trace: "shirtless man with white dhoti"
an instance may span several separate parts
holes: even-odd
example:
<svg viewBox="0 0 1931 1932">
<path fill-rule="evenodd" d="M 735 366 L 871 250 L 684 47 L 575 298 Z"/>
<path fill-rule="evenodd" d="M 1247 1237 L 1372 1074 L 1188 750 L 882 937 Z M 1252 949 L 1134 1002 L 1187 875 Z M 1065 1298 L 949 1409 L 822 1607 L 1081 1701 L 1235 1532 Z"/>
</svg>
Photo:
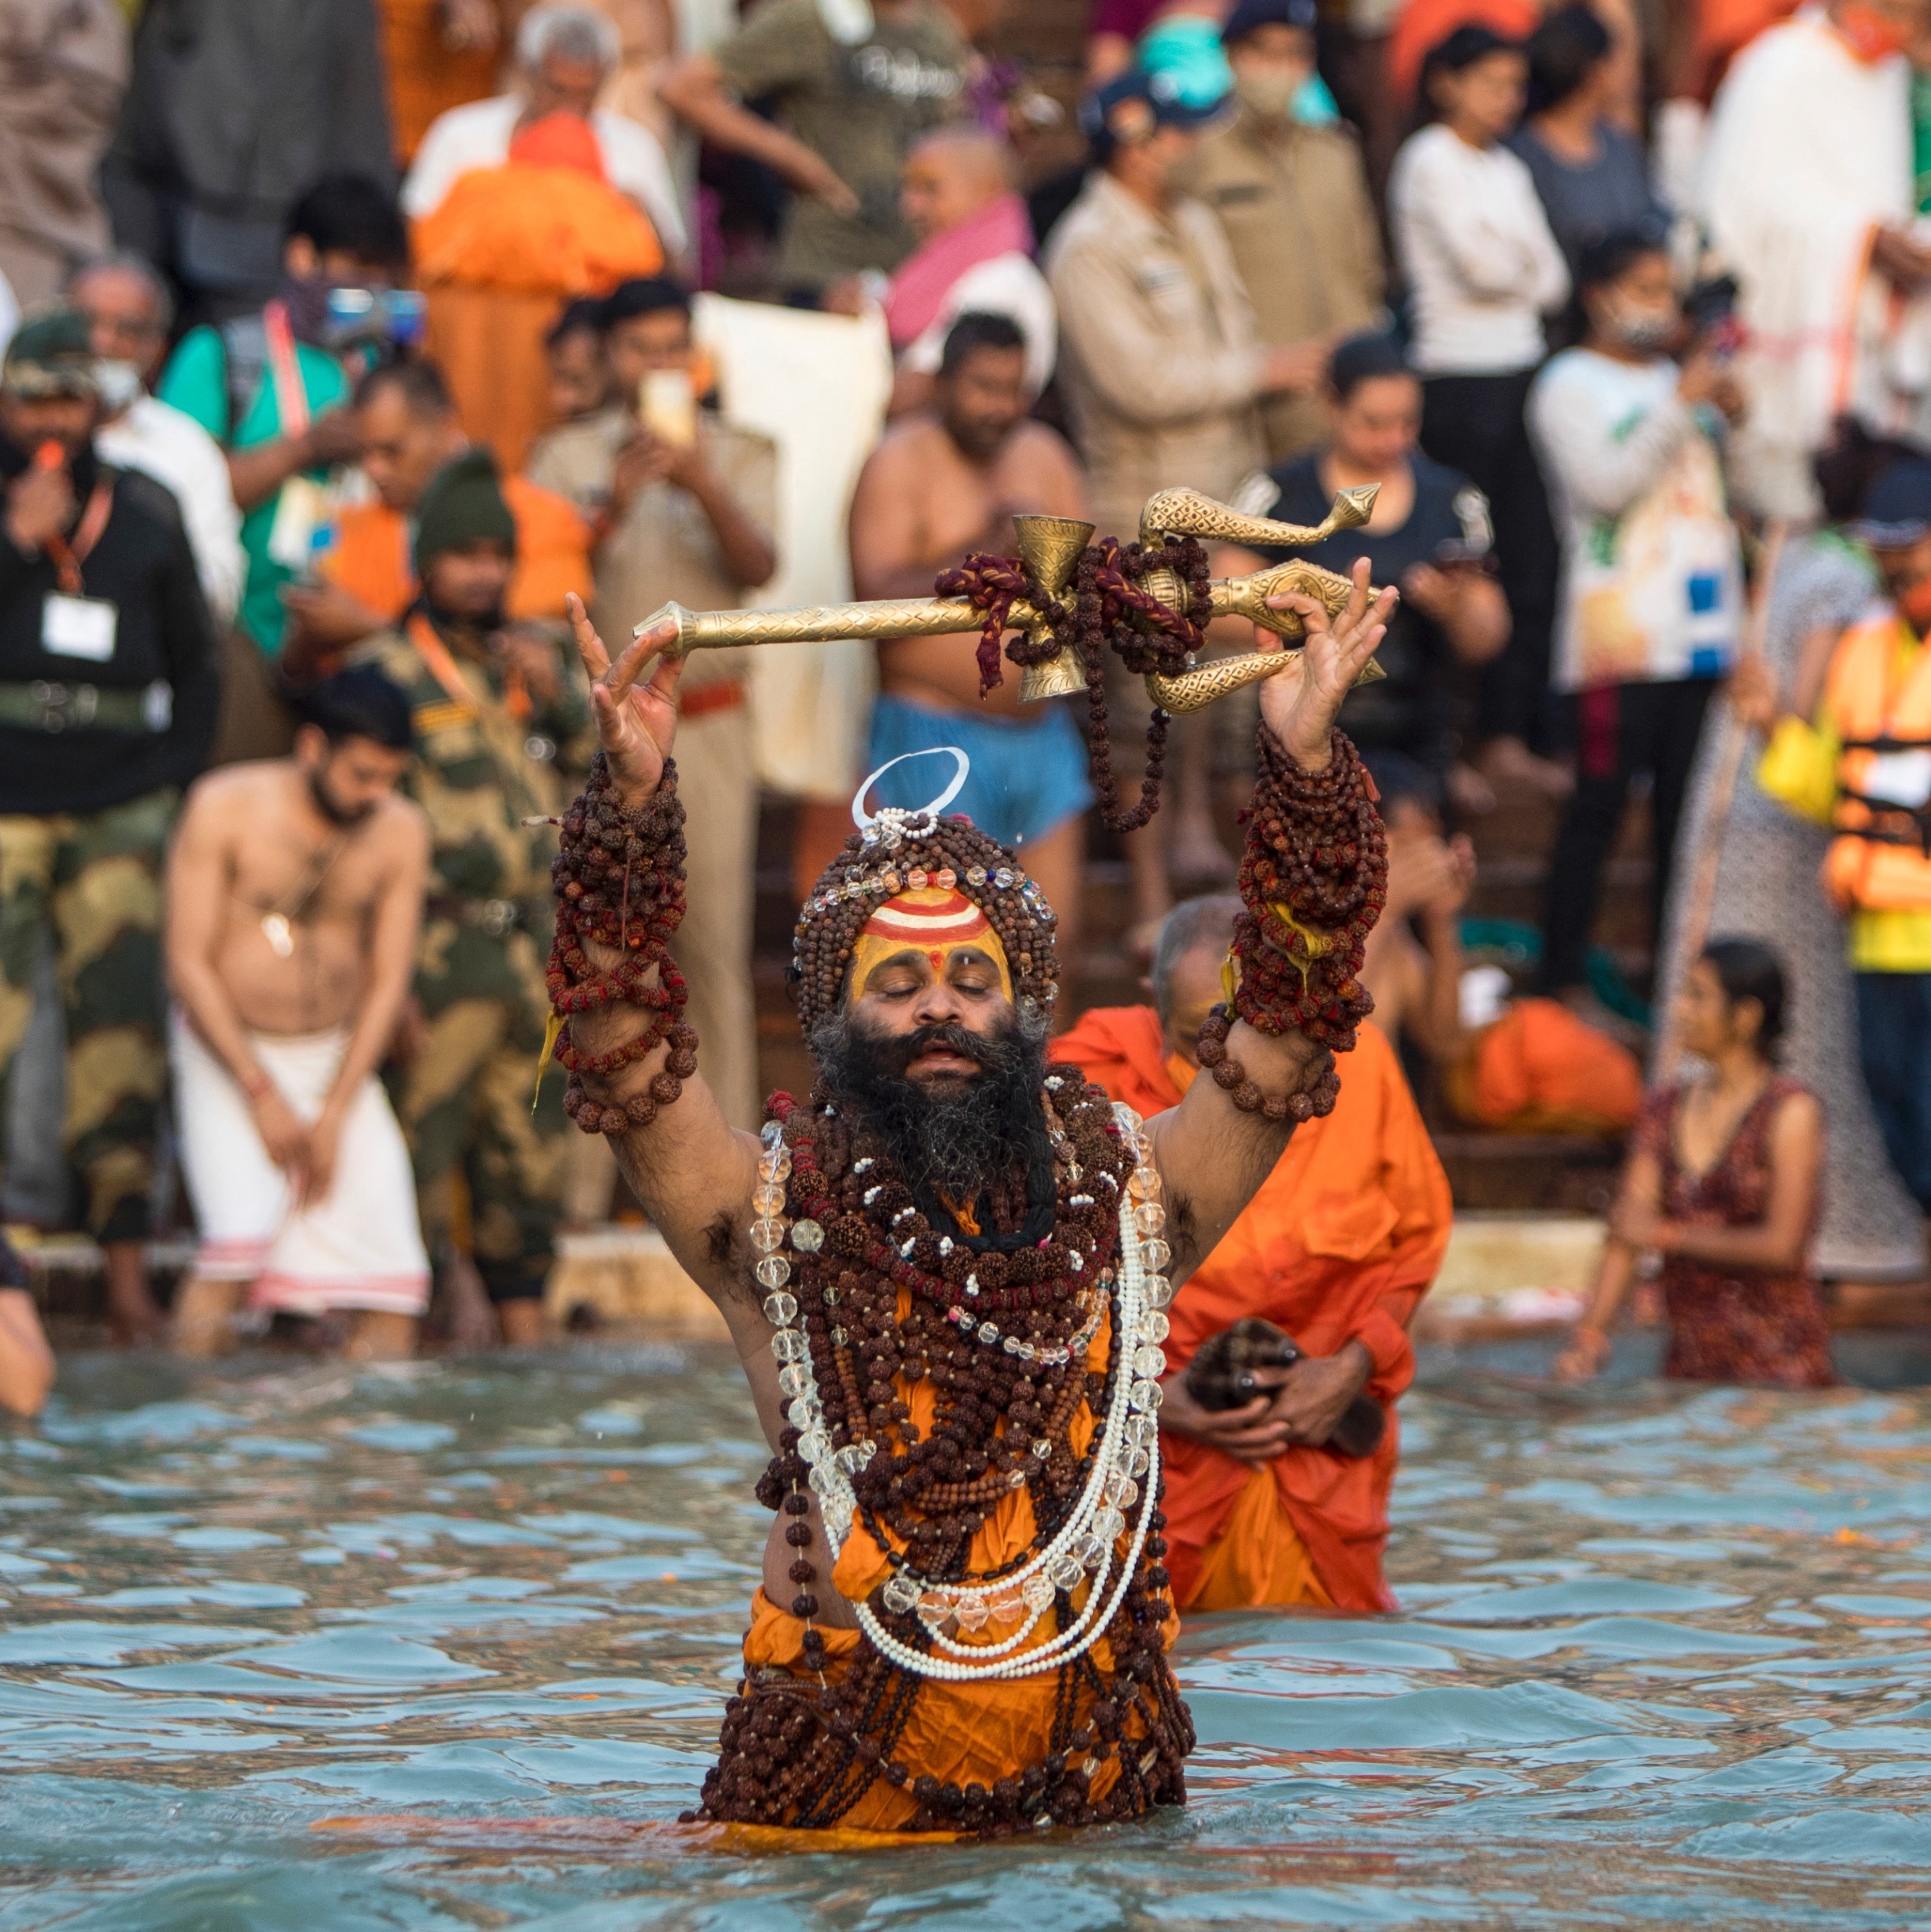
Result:
<svg viewBox="0 0 1931 1932">
<path fill-rule="evenodd" d="M 407 697 L 377 670 L 359 668 L 326 680 L 312 695 L 291 758 L 229 766 L 202 778 L 189 794 L 169 866 L 167 961 L 177 1007 L 170 1033 L 183 1169 L 203 1239 L 175 1310 L 175 1344 L 182 1353 L 210 1355 L 233 1347 L 242 1307 L 311 1315 L 353 1312 L 347 1353 L 365 1360 L 409 1354 L 430 1283 L 408 1154 L 375 1070 L 397 1029 L 414 969 L 430 849 L 427 819 L 398 789 L 411 762 L 412 726 Z"/>
</svg>

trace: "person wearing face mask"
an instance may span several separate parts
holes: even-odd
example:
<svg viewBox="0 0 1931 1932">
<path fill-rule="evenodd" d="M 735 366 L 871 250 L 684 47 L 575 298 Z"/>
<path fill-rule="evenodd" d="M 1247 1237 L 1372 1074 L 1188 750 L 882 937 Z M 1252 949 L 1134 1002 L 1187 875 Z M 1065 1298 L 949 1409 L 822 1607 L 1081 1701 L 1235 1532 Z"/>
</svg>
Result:
<svg viewBox="0 0 1931 1932">
<path fill-rule="evenodd" d="M 119 251 L 83 264 L 68 281 L 68 300 L 89 320 L 104 417 L 95 436 L 97 452 L 117 466 L 142 470 L 170 488 L 178 502 L 212 613 L 224 626 L 233 620 L 246 572 L 238 510 L 222 448 L 198 422 L 149 392 L 149 385 L 159 377 L 174 314 L 172 295 L 164 278 L 145 258 L 131 251 Z"/>
<path fill-rule="evenodd" d="M 1752 510 L 1812 519 L 1819 507 L 1811 465 L 1836 414 L 1845 409 L 1885 429 L 1899 415 L 1891 358 L 1910 298 L 1931 288 L 1931 250 L 1911 231 L 1915 208 L 1908 50 L 1926 34 L 1926 0 L 1834 0 L 1764 32 L 1736 58 L 1713 102 L 1703 170 L 1703 216 L 1714 244 L 1741 284 L 1737 314 L 1746 338 L 1737 369 L 1751 407 L 1732 457 L 1739 496 Z"/>
<path fill-rule="evenodd" d="M 1861 539 L 1876 563 L 1885 596 L 1837 639 L 1814 712 L 1807 718 L 1788 712 L 1773 675 L 1752 666 L 1740 671 L 1735 700 L 1738 715 L 1769 736 L 1756 776 L 1761 788 L 1794 813 L 1833 829 L 1820 876 L 1826 896 L 1845 920 L 1848 959 L 1855 988 L 1859 1059 L 1887 1155 L 1908 1191 L 1931 1217 L 1931 461 L 1912 455 L 1893 462 L 1872 485 L 1851 535 Z"/>
<path fill-rule="evenodd" d="M 255 314 L 189 331 L 169 360 L 157 393 L 205 428 L 225 449 L 248 566 L 238 619 L 226 653 L 224 709 L 215 762 L 288 754 L 296 722 L 278 688 L 277 670 L 287 616 L 282 591 L 309 572 L 331 514 L 330 478 L 360 450 L 348 402 L 355 380 L 372 357 L 367 338 L 345 338 L 344 314 L 380 314 L 387 290 L 408 263 L 407 238 L 392 197 L 371 178 L 346 174 L 318 181 L 297 200 L 288 220 L 281 292 Z"/>
<path fill-rule="evenodd" d="M 1317 87 L 1314 0 L 1239 0 L 1221 31 L 1236 105 L 1230 118 L 1207 132 L 1180 178 L 1184 187 L 1217 214 L 1252 303 L 1263 342 L 1291 353 L 1287 385 L 1261 398 L 1262 427 L 1270 464 L 1301 454 L 1322 441 L 1324 427 L 1320 392 L 1328 356 L 1339 339 L 1374 326 L 1382 314 L 1386 275 L 1359 142 L 1349 129 L 1309 120 L 1311 94 Z"/>
<path fill-rule="evenodd" d="M 1563 544 L 1554 680 L 1571 710 L 1578 770 L 1549 868 L 1542 978 L 1545 992 L 1582 1004 L 1586 952 L 1606 860 L 1636 776 L 1650 776 L 1654 932 L 1660 937 L 1678 822 L 1707 704 L 1737 648 L 1741 620 L 1741 553 L 1725 502 L 1721 442 L 1743 407 L 1737 383 L 1718 350 L 1696 342 L 1679 367 L 1668 352 L 1683 332 L 1666 253 L 1641 232 L 1610 236 L 1584 253 L 1578 280 L 1588 330 L 1583 344 L 1552 358 L 1535 381 L 1528 404 L 1529 424 L 1549 484 Z"/>
</svg>

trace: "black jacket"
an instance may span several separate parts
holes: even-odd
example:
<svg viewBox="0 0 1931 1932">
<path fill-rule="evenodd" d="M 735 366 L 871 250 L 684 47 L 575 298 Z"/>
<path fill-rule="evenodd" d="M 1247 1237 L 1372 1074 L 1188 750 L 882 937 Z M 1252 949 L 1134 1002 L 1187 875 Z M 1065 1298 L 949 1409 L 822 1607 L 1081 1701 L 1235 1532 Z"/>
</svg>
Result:
<svg viewBox="0 0 1931 1932">
<path fill-rule="evenodd" d="M 162 680 L 172 689 L 172 722 L 164 731 L 108 730 L 83 725 L 53 732 L 0 722 L 0 814 L 32 815 L 98 812 L 165 787 L 187 785 L 203 769 L 212 744 L 221 690 L 216 637 L 174 496 L 146 474 L 95 467 L 90 457 L 76 466 L 77 495 L 83 508 L 95 473 L 113 482 L 112 512 L 98 542 L 81 566 L 84 595 L 113 602 L 119 612 L 113 656 L 101 663 L 49 653 L 41 645 L 44 600 L 59 589 L 55 565 L 41 553 L 23 554 L 0 532 L 0 686 L 77 685 L 140 692 Z M 0 439 L 0 478 L 19 475 L 26 459 Z"/>
</svg>

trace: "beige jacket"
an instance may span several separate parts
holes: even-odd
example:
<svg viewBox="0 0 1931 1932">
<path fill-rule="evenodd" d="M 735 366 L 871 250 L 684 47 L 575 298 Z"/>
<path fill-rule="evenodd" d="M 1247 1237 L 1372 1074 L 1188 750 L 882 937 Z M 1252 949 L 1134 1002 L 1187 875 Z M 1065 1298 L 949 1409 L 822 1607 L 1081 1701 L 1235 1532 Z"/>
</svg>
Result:
<svg viewBox="0 0 1931 1932">
<path fill-rule="evenodd" d="M 1207 134 L 1182 178 L 1183 186 L 1214 212 L 1226 234 L 1235 264 L 1254 307 L 1261 340 L 1271 346 L 1293 344 L 1326 334 L 1347 334 L 1374 326 L 1383 316 L 1386 276 L 1379 232 L 1357 140 L 1345 130 L 1283 123 L 1272 128 L 1241 109 L 1230 122 Z M 1265 398 L 1260 406 L 1270 464 L 1303 453 L 1324 440 L 1325 426 L 1318 396 L 1281 393 Z"/>
<path fill-rule="evenodd" d="M 1060 380 L 1090 473 L 1100 531 L 1126 541 L 1136 536 L 1140 505 L 1159 488 L 1188 484 L 1223 499 L 1261 462 L 1263 450 L 1254 398 L 1263 354 L 1254 314 L 1220 225 L 1202 203 L 1184 198 L 1158 214 L 1130 196 L 1104 170 L 1096 170 L 1053 234 L 1044 265 L 1061 320 Z"/>
</svg>

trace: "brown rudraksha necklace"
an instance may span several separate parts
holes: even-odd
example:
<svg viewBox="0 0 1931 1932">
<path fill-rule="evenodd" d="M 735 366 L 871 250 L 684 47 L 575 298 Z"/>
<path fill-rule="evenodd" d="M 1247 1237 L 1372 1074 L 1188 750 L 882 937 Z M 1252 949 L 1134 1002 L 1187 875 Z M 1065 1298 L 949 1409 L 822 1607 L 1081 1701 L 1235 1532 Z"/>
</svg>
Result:
<svg viewBox="0 0 1931 1932">
<path fill-rule="evenodd" d="M 794 1749 L 813 1760 L 809 1789 L 836 1793 L 788 1816 L 763 1802 L 745 1809 L 734 1754 L 744 1748 L 773 1756 L 755 1693 L 728 1714 L 722 1757 L 705 1790 L 708 1815 L 829 1823 L 878 1777 L 912 1786 L 927 1828 L 1014 1829 L 1050 1816 L 1085 1822 L 1092 1774 L 1110 1753 L 1119 1755 L 1119 1816 L 1176 1793 L 1191 1731 L 1165 1664 L 1157 1411 L 1170 1286 L 1157 1174 L 1138 1118 L 1063 1070 L 1046 1082 L 1056 1156 L 1057 1219 L 1047 1241 L 1009 1252 L 970 1251 L 918 1212 L 881 1154 L 821 1096 L 807 1108 L 776 1096 L 764 1134 L 752 1234 L 788 1424 L 759 1496 L 786 1514 L 806 1667 L 823 1671 L 806 1490 L 816 1495 L 833 1553 L 861 1526 L 893 1571 L 857 1610 L 864 1642 L 844 1680 L 821 1687 L 830 1707 L 816 1743 L 800 1733 Z M 1056 1748 L 999 1791 L 954 1790 L 895 1761 L 891 1751 L 924 1680 L 965 1683 L 1059 1672 Z M 996 1572 L 971 1571 L 972 1541 L 1001 1500 L 1028 1489 L 1038 1528 L 1030 1548 Z M 932 1381 L 939 1400 L 923 1435 L 898 1387 Z M 1074 1455 L 1069 1432 L 1083 1402 L 1098 1420 L 1084 1453 Z M 1106 1368 L 1092 1370 L 1086 1352 L 1110 1314 Z M 1114 1656 L 1110 1680 L 1095 1670 L 1089 1652 L 1103 1635 Z M 1088 1725 L 1072 1721 L 1083 1690 L 1096 1699 Z M 1139 1712 L 1139 1735 L 1125 1736 L 1127 1708 Z M 1098 1748 L 1083 1771 L 1071 1760 Z"/>
</svg>

